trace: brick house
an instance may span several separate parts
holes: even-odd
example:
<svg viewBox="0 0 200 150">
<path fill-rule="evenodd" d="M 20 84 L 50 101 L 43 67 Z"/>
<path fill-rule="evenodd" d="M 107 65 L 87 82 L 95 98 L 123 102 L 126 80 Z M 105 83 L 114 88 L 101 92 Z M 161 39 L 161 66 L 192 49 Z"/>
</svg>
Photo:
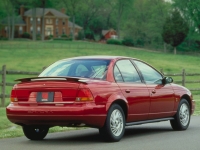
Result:
<svg viewBox="0 0 200 150">
<path fill-rule="evenodd" d="M 64 8 L 60 11 L 50 8 L 45 8 L 44 18 L 45 24 L 45 36 L 53 35 L 55 37 L 59 37 L 63 34 L 69 35 L 72 33 L 73 29 L 73 23 L 69 21 L 69 16 L 67 16 Z M 21 37 L 21 35 L 25 32 L 29 33 L 31 35 L 33 32 L 33 17 L 32 9 L 25 11 L 23 6 L 21 6 L 20 9 L 20 15 L 15 18 L 15 37 Z M 42 20 L 43 8 L 36 8 L 36 34 L 41 35 L 42 33 Z M 4 37 L 8 37 L 8 27 L 5 25 L 7 24 L 5 20 L 4 22 L 1 23 L 6 26 L 0 31 L 0 35 L 1 35 Z M 79 34 L 77 33 L 83 28 L 75 24 L 75 36 Z"/>
<path fill-rule="evenodd" d="M 107 40 L 108 39 L 112 38 L 113 37 L 117 37 L 117 32 L 113 29 L 109 29 L 111 30 L 102 30 L 103 39 Z"/>
</svg>

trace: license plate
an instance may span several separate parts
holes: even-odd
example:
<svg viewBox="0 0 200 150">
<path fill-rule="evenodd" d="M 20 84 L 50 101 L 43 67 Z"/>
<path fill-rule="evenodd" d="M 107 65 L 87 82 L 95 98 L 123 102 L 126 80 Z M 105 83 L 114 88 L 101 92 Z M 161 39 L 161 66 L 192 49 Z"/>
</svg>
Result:
<svg viewBox="0 0 200 150">
<path fill-rule="evenodd" d="M 37 102 L 53 102 L 54 100 L 54 92 L 37 92 L 37 100 L 36 98 Z"/>
</svg>

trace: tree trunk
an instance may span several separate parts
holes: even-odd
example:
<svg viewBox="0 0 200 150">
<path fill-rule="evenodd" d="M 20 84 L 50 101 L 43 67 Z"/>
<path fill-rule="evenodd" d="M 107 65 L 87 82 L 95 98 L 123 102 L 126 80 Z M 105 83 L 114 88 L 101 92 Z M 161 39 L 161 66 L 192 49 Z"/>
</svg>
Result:
<svg viewBox="0 0 200 150">
<path fill-rule="evenodd" d="M 119 17 L 117 25 L 117 31 L 118 39 L 120 39 L 120 23 L 121 19 L 120 18 L 122 17 Z"/>
<path fill-rule="evenodd" d="M 7 37 L 10 41 L 10 15 L 8 13 L 7 18 Z"/>
<path fill-rule="evenodd" d="M 42 36 L 41 34 L 42 38 L 42 41 L 44 41 L 45 37 L 45 21 L 44 17 L 45 11 L 45 0 L 43 2 L 43 7 L 42 20 Z"/>
<path fill-rule="evenodd" d="M 14 40 L 15 28 L 15 19 L 14 8 L 12 11 L 12 16 L 11 20 L 12 18 L 12 23 L 11 28 L 12 26 L 11 33 L 11 40 Z"/>
<path fill-rule="evenodd" d="M 32 38 L 33 41 L 36 41 L 36 8 L 31 9 L 34 10 L 32 12 L 32 16 L 33 20 L 32 25 L 33 29 Z"/>
<path fill-rule="evenodd" d="M 174 54 L 176 55 L 177 54 L 176 47 L 174 47 Z"/>
<path fill-rule="evenodd" d="M 164 41 L 164 51 L 166 54 L 166 43 Z"/>
<path fill-rule="evenodd" d="M 75 39 L 75 15 L 73 15 L 73 32 L 72 37 L 74 41 Z"/>
</svg>

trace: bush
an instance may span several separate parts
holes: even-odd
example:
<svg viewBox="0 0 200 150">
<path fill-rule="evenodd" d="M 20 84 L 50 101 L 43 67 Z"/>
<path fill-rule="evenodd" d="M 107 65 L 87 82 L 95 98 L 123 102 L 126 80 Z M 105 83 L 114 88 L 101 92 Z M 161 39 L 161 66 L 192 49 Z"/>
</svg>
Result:
<svg viewBox="0 0 200 150">
<path fill-rule="evenodd" d="M 47 38 L 48 40 L 53 39 L 53 35 L 49 35 Z"/>
<path fill-rule="evenodd" d="M 120 40 L 112 39 L 108 39 L 107 42 L 107 44 L 122 45 L 122 42 Z"/>
<path fill-rule="evenodd" d="M 82 30 L 81 29 L 78 33 L 77 39 L 79 40 L 83 40 L 85 36 L 84 35 L 84 31 Z"/>
<path fill-rule="evenodd" d="M 62 34 L 61 36 L 62 38 L 66 38 L 69 37 L 65 34 Z"/>
<path fill-rule="evenodd" d="M 0 41 L 1 40 L 5 41 L 9 39 L 5 37 L 0 37 Z"/>
<path fill-rule="evenodd" d="M 89 29 L 85 30 L 85 37 L 86 39 L 95 40 L 94 36 L 94 32 Z"/>
<path fill-rule="evenodd" d="M 130 37 L 126 37 L 122 40 L 122 44 L 126 46 L 134 46 L 134 42 L 132 38 Z"/>
<path fill-rule="evenodd" d="M 25 32 L 22 34 L 22 38 L 30 38 L 31 37 L 29 33 Z"/>
<path fill-rule="evenodd" d="M 37 34 L 36 37 L 37 40 L 41 40 L 41 35 L 39 34 Z"/>
</svg>

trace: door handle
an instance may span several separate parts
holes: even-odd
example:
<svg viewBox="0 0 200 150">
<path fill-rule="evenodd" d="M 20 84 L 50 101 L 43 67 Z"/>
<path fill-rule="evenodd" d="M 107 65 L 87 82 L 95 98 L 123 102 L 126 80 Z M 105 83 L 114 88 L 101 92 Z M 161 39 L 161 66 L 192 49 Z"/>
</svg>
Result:
<svg viewBox="0 0 200 150">
<path fill-rule="evenodd" d="M 152 93 L 155 94 L 156 92 L 156 90 L 152 90 Z"/>
<path fill-rule="evenodd" d="M 128 89 L 125 90 L 126 93 L 130 93 L 130 90 Z"/>
</svg>

